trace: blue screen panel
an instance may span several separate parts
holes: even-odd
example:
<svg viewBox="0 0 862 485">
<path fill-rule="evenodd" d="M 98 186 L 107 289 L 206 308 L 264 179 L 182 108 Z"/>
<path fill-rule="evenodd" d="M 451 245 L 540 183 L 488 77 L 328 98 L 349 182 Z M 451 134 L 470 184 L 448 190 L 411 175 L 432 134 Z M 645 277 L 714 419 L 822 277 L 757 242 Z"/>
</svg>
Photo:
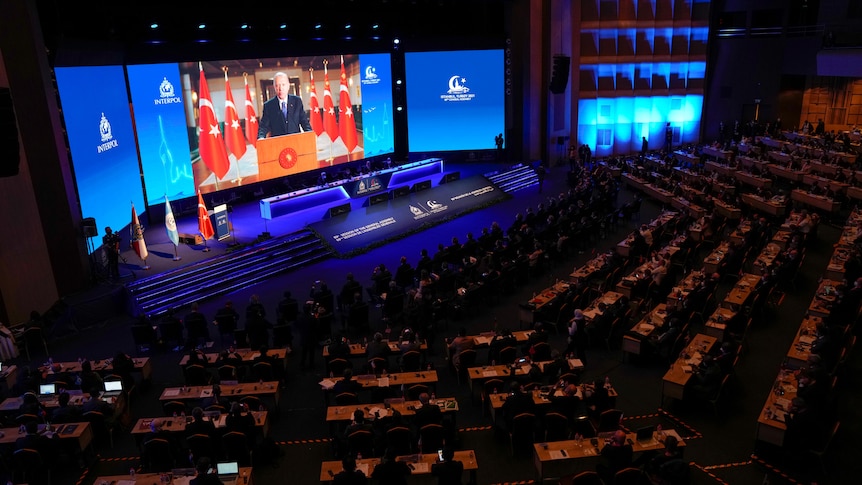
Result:
<svg viewBox="0 0 862 485">
<path fill-rule="evenodd" d="M 82 216 L 95 218 L 99 228 L 110 226 L 115 229 L 123 228 L 130 223 L 131 211 L 130 203 L 134 203 L 139 215 L 145 210 L 139 167 L 124 74 L 122 66 L 57 67 L 55 71 L 72 158 Z M 95 242 L 95 246 L 99 247 L 100 240 Z"/>
<path fill-rule="evenodd" d="M 393 84 L 390 58 L 390 54 L 360 54 L 359 59 L 362 74 L 360 78 L 362 97 L 362 115 L 363 133 L 366 157 L 390 153 L 394 152 L 394 130 L 393 125 L 392 88 Z"/>
<path fill-rule="evenodd" d="M 502 50 L 476 50 L 474 51 L 418 52 L 405 54 L 405 67 L 407 86 L 407 106 L 408 142 L 410 151 L 441 151 L 483 149 L 494 149 L 494 138 L 505 130 L 505 101 Z"/>
<path fill-rule="evenodd" d="M 196 192 L 189 155 L 190 150 L 186 127 L 186 117 L 181 79 L 177 63 L 148 65 L 132 65 L 127 67 L 129 84 L 134 110 L 135 125 L 140 146 L 140 154 L 149 206 L 162 203 L 166 194 L 172 201 L 194 196 Z"/>
</svg>

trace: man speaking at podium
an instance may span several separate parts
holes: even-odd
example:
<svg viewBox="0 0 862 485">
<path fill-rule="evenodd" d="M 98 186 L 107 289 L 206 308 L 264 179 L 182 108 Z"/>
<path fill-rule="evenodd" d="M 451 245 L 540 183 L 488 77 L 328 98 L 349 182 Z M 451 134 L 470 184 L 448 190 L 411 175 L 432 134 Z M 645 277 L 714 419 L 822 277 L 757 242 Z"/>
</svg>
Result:
<svg viewBox="0 0 862 485">
<path fill-rule="evenodd" d="M 287 74 L 283 72 L 277 72 L 274 76 L 273 80 L 276 96 L 264 103 L 262 115 L 259 126 L 258 139 L 289 134 L 312 131 L 308 116 L 303 107 L 302 99 L 298 96 L 287 94 L 290 86 Z"/>
</svg>

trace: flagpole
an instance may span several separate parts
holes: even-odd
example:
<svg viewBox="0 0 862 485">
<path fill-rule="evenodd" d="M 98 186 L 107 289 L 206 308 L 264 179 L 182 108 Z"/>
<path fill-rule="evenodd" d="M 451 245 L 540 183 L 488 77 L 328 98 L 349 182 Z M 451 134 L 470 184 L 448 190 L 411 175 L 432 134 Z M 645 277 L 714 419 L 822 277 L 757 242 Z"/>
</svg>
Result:
<svg viewBox="0 0 862 485">
<path fill-rule="evenodd" d="M 178 250 L 177 245 L 174 245 L 175 254 L 173 260 L 175 261 L 179 261 L 182 259 L 178 254 Z"/>
</svg>

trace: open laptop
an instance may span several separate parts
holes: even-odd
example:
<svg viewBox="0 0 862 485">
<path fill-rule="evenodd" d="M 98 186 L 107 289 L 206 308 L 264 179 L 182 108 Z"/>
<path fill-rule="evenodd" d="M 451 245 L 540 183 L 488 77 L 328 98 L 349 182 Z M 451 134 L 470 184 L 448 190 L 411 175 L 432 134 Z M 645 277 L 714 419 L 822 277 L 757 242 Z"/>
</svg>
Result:
<svg viewBox="0 0 862 485">
<path fill-rule="evenodd" d="M 123 392 L 122 380 L 116 380 L 114 381 L 104 381 L 105 390 L 100 397 L 104 398 L 117 397 Z"/>
<path fill-rule="evenodd" d="M 651 444 L 654 440 L 654 436 L 655 426 L 651 426 L 640 427 L 636 432 L 636 439 L 638 443 L 643 444 Z"/>
<path fill-rule="evenodd" d="M 226 484 L 231 483 L 235 483 L 239 472 L 238 462 L 222 462 L 216 464 L 216 471 L 219 478 L 222 482 Z"/>
<path fill-rule="evenodd" d="M 39 394 L 38 399 L 41 401 L 54 399 L 56 392 L 56 387 L 54 383 L 48 384 L 39 384 Z"/>
</svg>

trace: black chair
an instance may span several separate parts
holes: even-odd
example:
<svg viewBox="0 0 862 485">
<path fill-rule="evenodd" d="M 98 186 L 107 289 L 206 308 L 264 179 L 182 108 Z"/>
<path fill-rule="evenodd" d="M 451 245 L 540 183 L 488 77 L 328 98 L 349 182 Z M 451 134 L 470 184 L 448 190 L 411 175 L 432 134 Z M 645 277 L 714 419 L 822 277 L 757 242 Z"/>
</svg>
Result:
<svg viewBox="0 0 862 485">
<path fill-rule="evenodd" d="M 109 426 L 103 413 L 98 411 L 89 411 L 82 414 L 82 416 L 85 421 L 89 422 L 93 430 L 94 442 L 97 447 L 102 447 L 106 444 L 109 445 L 112 450 L 114 446 L 114 426 Z"/>
<path fill-rule="evenodd" d="M 538 342 L 531 347 L 532 360 L 538 362 L 551 360 L 551 350 L 550 345 L 546 342 Z"/>
<path fill-rule="evenodd" d="M 342 376 L 345 369 L 352 367 L 349 361 L 343 358 L 333 358 L 328 361 L 327 366 L 330 373 L 334 376 Z"/>
<path fill-rule="evenodd" d="M 157 334 L 151 325 L 132 325 L 131 328 L 132 337 L 137 351 L 144 352 L 154 348 L 158 340 Z"/>
<path fill-rule="evenodd" d="M 186 404 L 182 401 L 168 401 L 163 404 L 163 408 L 165 416 L 178 416 L 184 414 L 186 411 Z"/>
<path fill-rule="evenodd" d="M 496 378 L 486 379 L 483 385 L 483 390 L 481 395 L 482 407 L 483 413 L 489 413 L 491 406 L 491 394 L 501 392 L 505 389 L 505 382 L 501 379 Z"/>
<path fill-rule="evenodd" d="M 24 331 L 20 341 L 23 345 L 28 361 L 32 360 L 31 357 L 31 350 L 37 350 L 41 347 L 44 351 L 44 355 L 48 357 L 49 353 L 42 329 L 38 327 L 31 327 Z"/>
<path fill-rule="evenodd" d="M 599 422 L 596 428 L 597 433 L 616 431 L 616 430 L 620 429 L 620 425 L 623 414 L 622 410 L 613 409 L 609 409 L 602 412 L 599 417 Z"/>
<path fill-rule="evenodd" d="M 498 357 L 500 364 L 513 364 L 517 356 L 517 348 L 509 346 L 500 350 Z"/>
<path fill-rule="evenodd" d="M 389 369 L 389 364 L 388 359 L 381 357 L 376 357 L 368 360 L 368 368 L 371 372 L 375 373 L 379 373 L 383 371 Z"/>
<path fill-rule="evenodd" d="M 406 389 L 405 395 L 406 399 L 416 401 L 414 400 L 418 400 L 420 395 L 424 393 L 426 394 L 430 394 L 429 386 L 422 384 L 415 384 Z"/>
<path fill-rule="evenodd" d="M 220 457 L 220 453 L 216 456 L 216 448 L 214 445 L 212 437 L 205 434 L 194 434 L 187 437 L 186 441 L 189 451 L 195 461 L 202 457 L 208 457 L 212 460 L 218 460 Z"/>
<path fill-rule="evenodd" d="M 274 380 L 274 375 L 272 365 L 268 362 L 264 362 L 256 362 L 252 367 L 252 375 L 255 380 L 260 381 L 266 381 L 268 382 Z"/>
<path fill-rule="evenodd" d="M 359 404 L 357 393 L 343 392 L 335 396 L 335 401 L 336 405 L 341 406 Z"/>
<path fill-rule="evenodd" d="M 227 381 L 238 380 L 238 375 L 236 366 L 226 364 L 219 367 L 217 371 L 218 377 L 220 381 Z"/>
<path fill-rule="evenodd" d="M 257 410 L 266 410 L 266 407 L 263 402 L 259 397 L 251 395 L 253 396 L 245 396 L 240 399 L 239 402 L 246 405 L 248 409 L 252 411 Z"/>
<path fill-rule="evenodd" d="M 562 414 L 557 412 L 547 412 L 544 417 L 544 422 L 545 434 L 544 441 L 559 441 L 569 439 L 570 434 L 569 427 L 569 418 Z"/>
<path fill-rule="evenodd" d="M 408 427 L 402 426 L 396 426 L 387 430 L 385 435 L 386 445 L 387 448 L 395 452 L 396 456 L 411 454 L 413 451 L 413 433 Z"/>
<path fill-rule="evenodd" d="M 535 438 L 535 428 L 536 416 L 532 413 L 523 413 L 513 416 L 511 427 L 509 431 L 510 450 L 514 458 L 516 451 L 520 452 L 531 448 Z"/>
<path fill-rule="evenodd" d="M 421 427 L 419 433 L 420 452 L 425 453 L 431 453 L 442 448 L 445 444 L 445 438 L 444 429 L 442 425 L 434 423 L 430 423 Z"/>
<path fill-rule="evenodd" d="M 421 355 L 419 351 L 412 350 L 406 352 L 402 355 L 400 360 L 401 368 L 401 372 L 415 372 L 421 370 Z"/>
<path fill-rule="evenodd" d="M 16 416 L 15 419 L 16 424 L 20 426 L 25 425 L 30 422 L 42 423 L 44 421 L 40 417 L 34 414 L 25 413 Z"/>
<path fill-rule="evenodd" d="M 185 367 L 183 371 L 185 382 L 187 386 L 205 386 L 211 384 L 212 380 L 212 376 L 208 370 L 202 366 L 197 364 L 193 364 Z"/>
<path fill-rule="evenodd" d="M 152 473 L 169 472 L 175 467 L 175 460 L 170 443 L 166 440 L 161 438 L 152 438 L 144 444 L 144 450 L 142 454 L 142 464 L 147 472 Z"/>
<path fill-rule="evenodd" d="M 12 454 L 13 462 L 13 481 L 16 483 L 42 483 L 46 484 L 51 483 L 50 471 L 50 467 L 46 467 L 43 459 L 41 455 L 37 450 L 28 448 L 22 448 L 17 450 Z"/>
<path fill-rule="evenodd" d="M 469 368 L 475 366 L 477 358 L 477 352 L 472 349 L 465 349 L 458 354 L 458 364 L 455 369 L 459 384 L 464 383 L 467 379 L 467 373 Z"/>
<path fill-rule="evenodd" d="M 629 467 L 618 471 L 614 474 L 613 481 L 613 485 L 640 485 L 643 481 L 643 471 L 639 468 Z"/>
<path fill-rule="evenodd" d="M 592 438 L 598 436 L 595 428 L 591 421 L 586 417 L 577 417 L 572 423 L 572 431 L 573 435 L 579 435 L 584 438 Z"/>
<path fill-rule="evenodd" d="M 236 431 L 231 431 L 222 436 L 222 443 L 224 458 L 228 461 L 236 461 L 240 467 L 248 467 L 252 466 L 252 452 L 248 443 L 248 439 L 244 433 Z"/>
<path fill-rule="evenodd" d="M 605 485 L 596 471 L 584 471 L 574 474 L 565 476 L 560 479 L 560 485 Z"/>
<path fill-rule="evenodd" d="M 356 456 L 360 454 L 365 457 L 370 457 L 374 456 L 374 439 L 372 431 L 361 429 L 351 432 L 347 437 L 348 450 L 351 455 Z"/>
</svg>

